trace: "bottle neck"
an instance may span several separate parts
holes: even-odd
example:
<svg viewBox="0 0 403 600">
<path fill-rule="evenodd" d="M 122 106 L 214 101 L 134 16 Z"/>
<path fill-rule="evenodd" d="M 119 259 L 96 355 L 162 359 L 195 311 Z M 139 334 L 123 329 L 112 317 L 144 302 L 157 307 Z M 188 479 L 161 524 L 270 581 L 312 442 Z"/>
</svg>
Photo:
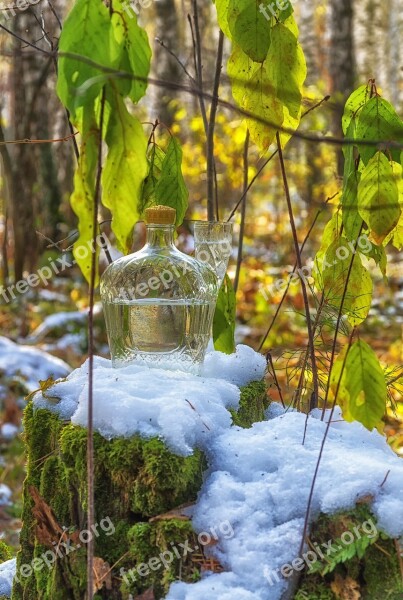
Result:
<svg viewBox="0 0 403 600">
<path fill-rule="evenodd" d="M 166 247 L 173 246 L 174 243 L 173 238 L 175 227 L 174 225 L 163 225 L 147 224 L 146 229 L 146 243 L 148 246 L 161 247 Z"/>
</svg>

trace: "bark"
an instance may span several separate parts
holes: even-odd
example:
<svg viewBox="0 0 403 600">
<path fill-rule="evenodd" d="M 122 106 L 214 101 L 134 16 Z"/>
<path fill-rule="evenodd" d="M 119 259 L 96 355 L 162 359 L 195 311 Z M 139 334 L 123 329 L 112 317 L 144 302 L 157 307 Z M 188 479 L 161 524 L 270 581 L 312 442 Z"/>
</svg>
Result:
<svg viewBox="0 0 403 600">
<path fill-rule="evenodd" d="M 342 131 L 341 122 L 345 101 L 355 88 L 356 76 L 356 69 L 353 34 L 354 19 L 353 6 L 352 0 L 331 0 L 330 6 L 331 32 L 329 59 L 329 70 L 331 78 L 332 96 L 334 112 L 333 119 L 333 133 L 338 137 L 342 137 Z M 338 149 L 338 170 L 341 176 L 343 172 L 343 157 L 341 149 Z"/>
</svg>

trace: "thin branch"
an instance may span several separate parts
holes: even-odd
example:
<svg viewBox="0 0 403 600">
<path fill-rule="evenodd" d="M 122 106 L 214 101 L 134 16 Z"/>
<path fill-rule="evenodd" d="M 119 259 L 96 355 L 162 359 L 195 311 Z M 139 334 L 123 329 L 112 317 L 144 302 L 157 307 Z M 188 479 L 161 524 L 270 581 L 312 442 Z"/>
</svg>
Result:
<svg viewBox="0 0 403 600">
<path fill-rule="evenodd" d="M 353 329 L 350 336 L 348 348 L 344 358 L 338 382 L 332 407 L 329 416 L 321 446 L 313 477 L 308 499 L 301 542 L 299 550 L 299 554 L 301 555 L 303 550 L 308 529 L 310 512 L 312 504 L 314 490 L 325 445 L 335 408 L 342 378 L 348 354 L 351 347 L 352 341 L 355 331 L 355 329 Z"/>
<path fill-rule="evenodd" d="M 61 20 L 58 15 L 52 4 L 51 0 L 48 0 L 48 4 L 50 8 L 50 9 L 54 16 L 59 26 L 60 30 L 62 30 L 62 25 Z"/>
<path fill-rule="evenodd" d="M 264 162 L 258 170 L 254 176 L 231 212 L 227 220 L 228 222 L 232 219 L 241 203 L 244 197 L 249 191 L 262 172 L 265 168 L 278 153 L 278 149 L 276 149 Z M 322 105 L 322 104 L 330 99 L 330 96 L 326 96 L 313 106 L 304 113 L 301 117 L 302 119 L 311 112 Z"/>
<path fill-rule="evenodd" d="M 364 227 L 364 223 L 362 223 L 356 241 L 355 240 L 354 248 L 347 273 L 346 281 L 344 287 L 336 322 L 335 332 L 333 340 L 328 376 L 328 380 L 323 407 L 321 420 L 323 421 L 326 408 L 327 401 L 330 389 L 330 381 L 332 373 L 335 357 L 337 342 L 338 335 L 343 313 L 344 302 L 347 294 L 348 285 L 350 278 L 355 258 L 356 258 L 356 249 L 358 241 L 360 238 L 362 231 Z"/>
<path fill-rule="evenodd" d="M 87 475 L 88 497 L 87 524 L 89 531 L 94 524 L 95 511 L 94 500 L 94 462 L 93 407 L 94 359 L 94 306 L 95 286 L 97 267 L 96 263 L 97 257 L 97 253 L 92 251 L 91 260 L 90 295 L 88 327 L 88 348 L 89 366 L 88 389 L 88 423 L 87 446 Z M 102 138 L 106 96 L 104 87 L 102 92 L 100 116 L 98 150 L 98 162 L 93 204 L 93 228 L 92 235 L 94 246 L 98 228 L 98 215 L 100 188 L 102 171 Z M 94 540 L 92 539 L 88 542 L 87 565 L 87 599 L 92 600 L 94 591 L 94 574 L 93 570 L 94 546 Z"/>
<path fill-rule="evenodd" d="M 275 122 L 261 117 L 249 111 L 243 109 L 225 100 L 219 99 L 217 101 L 220 106 L 247 118 L 251 119 L 258 123 L 264 124 L 281 132 L 309 142 L 331 144 L 339 146 L 348 145 L 372 147 L 380 147 L 383 151 L 387 148 L 399 149 L 403 149 L 403 143 L 392 140 L 375 140 L 343 138 L 337 138 L 332 136 L 322 137 L 282 126 Z M 73 59 L 94 67 L 101 71 L 103 75 L 92 78 L 83 84 L 77 92 L 81 93 L 96 82 L 110 78 L 127 79 L 133 81 L 141 81 L 159 87 L 164 87 L 171 90 L 180 91 L 201 97 L 210 101 L 214 100 L 212 94 L 199 89 L 195 89 L 177 82 L 170 81 L 138 76 L 126 71 L 122 71 L 102 65 L 84 56 L 70 52 L 59 52 L 58 56 Z"/>
<path fill-rule="evenodd" d="M 303 276 L 301 275 L 302 269 L 302 264 L 301 255 L 296 228 L 294 218 L 290 194 L 284 161 L 280 135 L 278 132 L 276 136 L 281 170 L 286 198 L 293 238 L 297 265 L 299 270 L 298 273 L 300 279 L 304 303 L 310 352 L 311 357 L 313 382 L 315 398 L 315 405 L 317 405 L 319 399 L 318 376 L 313 335 L 310 312 L 309 303 L 306 286 Z"/>
<path fill-rule="evenodd" d="M 182 69 L 186 75 L 192 83 L 196 83 L 195 79 L 188 70 L 186 66 L 180 59 L 169 47 L 165 45 L 164 41 L 158 37 L 156 37 L 155 40 L 166 52 L 172 56 Z"/>
<path fill-rule="evenodd" d="M 42 139 L 32 140 L 34 139 L 11 140 L 0 141 L 0 146 L 12 144 L 42 144 L 47 143 L 64 142 L 69 140 L 75 137 L 79 132 L 75 132 L 63 138 L 52 139 L 40 140 Z"/>
<path fill-rule="evenodd" d="M 0 28 L 7 32 L 8 33 L 13 37 L 25 44 L 46 55 L 51 57 L 54 53 L 46 50 L 40 47 L 35 45 L 21 37 L 17 34 L 3 25 L 1 24 L 0 23 Z"/>
<path fill-rule="evenodd" d="M 208 220 L 213 221 L 215 217 L 218 221 L 218 206 L 214 207 L 214 201 L 215 197 L 214 193 L 215 175 L 214 140 L 214 135 L 216 116 L 218 104 L 218 95 L 222 66 L 223 56 L 224 34 L 220 29 L 219 35 L 213 91 L 213 99 L 211 103 L 207 136 L 206 150 L 207 162 L 207 198 Z"/>
<path fill-rule="evenodd" d="M 243 197 L 241 215 L 241 219 L 239 235 L 238 248 L 237 260 L 235 277 L 234 282 L 234 289 L 235 293 L 237 292 L 239 281 L 241 266 L 243 258 L 243 242 L 245 230 L 246 204 L 247 196 L 245 193 Z M 249 140 L 250 138 L 249 129 L 247 129 L 244 145 L 243 159 L 244 185 L 244 189 L 246 189 L 248 184 L 248 162 Z"/>
<path fill-rule="evenodd" d="M 265 334 L 259 346 L 258 351 L 261 352 L 264 345 L 267 339 L 276 320 L 286 297 L 287 296 L 292 279 L 290 276 L 285 290 L 268 329 Z M 319 217 L 322 212 L 329 201 L 333 199 L 339 192 L 338 192 L 331 197 L 327 198 L 323 206 L 318 210 L 312 223 L 309 230 L 306 235 L 300 249 L 301 254 Z M 297 268 L 297 263 L 295 263 L 291 274 L 294 274 Z"/>
<path fill-rule="evenodd" d="M 266 355 L 267 360 L 270 364 L 272 370 L 274 382 L 279 393 L 280 400 L 283 407 L 284 408 L 286 408 L 282 393 L 281 387 L 278 380 L 275 369 L 273 361 L 271 352 L 268 352 Z"/>
<path fill-rule="evenodd" d="M 203 77 L 202 68 L 203 70 L 202 62 L 201 47 L 202 49 L 200 30 L 198 16 L 198 11 L 197 0 L 193 0 L 192 4 L 193 6 L 193 19 L 194 29 L 192 26 L 192 37 L 194 49 L 195 71 L 198 88 L 196 92 L 199 102 L 203 123 L 206 136 L 208 133 L 208 123 L 205 105 L 205 96 L 203 92 Z"/>
</svg>

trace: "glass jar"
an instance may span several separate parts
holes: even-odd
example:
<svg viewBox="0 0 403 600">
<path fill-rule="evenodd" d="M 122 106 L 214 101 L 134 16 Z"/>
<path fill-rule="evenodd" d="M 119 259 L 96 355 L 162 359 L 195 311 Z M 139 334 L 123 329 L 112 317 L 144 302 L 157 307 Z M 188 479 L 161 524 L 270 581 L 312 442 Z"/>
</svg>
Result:
<svg viewBox="0 0 403 600">
<path fill-rule="evenodd" d="M 102 275 L 100 286 L 113 367 L 122 367 L 134 361 L 153 367 L 182 370 L 197 373 L 204 358 L 210 335 L 218 289 L 217 277 L 211 267 L 179 251 L 173 244 L 176 210 L 165 206 L 156 206 L 146 210 L 146 244 L 140 251 L 121 258 L 110 264 Z"/>
</svg>

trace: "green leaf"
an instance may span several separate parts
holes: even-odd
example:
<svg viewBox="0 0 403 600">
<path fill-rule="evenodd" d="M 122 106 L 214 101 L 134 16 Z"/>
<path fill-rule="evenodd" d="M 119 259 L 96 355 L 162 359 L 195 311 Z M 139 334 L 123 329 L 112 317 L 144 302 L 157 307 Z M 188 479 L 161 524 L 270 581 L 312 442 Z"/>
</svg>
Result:
<svg viewBox="0 0 403 600">
<path fill-rule="evenodd" d="M 155 186 L 155 200 L 157 204 L 169 206 L 176 209 L 176 225 L 179 226 L 182 222 L 188 207 L 188 191 L 184 181 L 181 168 L 182 160 L 182 150 L 177 140 L 173 137 L 171 137 L 166 153 L 161 166 L 161 174 Z"/>
<path fill-rule="evenodd" d="M 77 0 L 65 21 L 59 43 L 59 52 L 72 53 L 80 55 L 100 64 L 111 67 L 111 55 L 116 52 L 116 48 L 111 49 L 109 32 L 110 28 L 110 20 L 108 10 L 101 0 Z M 70 112 L 72 122 L 80 129 L 82 128 L 76 117 L 76 108 L 92 103 L 98 97 L 105 82 L 104 75 L 101 70 L 91 66 L 82 61 L 61 56 L 58 62 L 58 71 L 57 92 L 61 101 Z M 90 80 L 94 80 L 92 84 L 88 86 L 84 85 Z M 86 92 L 79 93 L 80 88 Z"/>
<path fill-rule="evenodd" d="M 129 238 L 139 215 L 137 207 L 140 201 L 142 185 L 148 171 L 148 164 L 146 156 L 147 142 L 142 126 L 138 119 L 129 113 L 121 96 L 117 93 L 108 95 L 108 102 L 111 108 L 111 112 L 105 138 L 109 149 L 102 176 L 103 195 L 102 200 L 104 205 L 112 211 L 112 227 L 119 245 L 125 251 L 129 251 Z"/>
<path fill-rule="evenodd" d="M 267 66 L 267 59 L 263 64 L 252 61 L 242 50 L 238 45 L 234 44 L 227 68 L 231 82 L 234 99 L 241 108 L 255 115 L 262 120 L 267 120 L 281 127 L 284 117 L 282 103 L 276 96 L 276 90 L 268 75 Z M 266 151 L 275 139 L 277 128 L 251 118 L 246 118 L 246 122 L 249 129 L 251 138 L 261 151 Z"/>
<path fill-rule="evenodd" d="M 361 110 L 358 119 L 356 130 L 356 139 L 384 141 L 401 141 L 403 138 L 403 122 L 398 116 L 391 104 L 384 99 L 377 96 L 370 99 Z M 377 152 L 377 146 L 364 146 L 360 145 L 359 150 L 361 158 L 365 165 Z M 396 149 L 390 149 L 390 154 L 396 162 L 399 162 L 400 156 L 400 150 Z"/>
<path fill-rule="evenodd" d="M 352 93 L 346 102 L 342 119 L 342 126 L 344 134 L 348 137 L 352 137 L 348 131 L 350 126 L 357 118 L 359 112 L 368 101 L 370 97 L 369 94 L 370 92 L 367 85 L 361 86 Z"/>
<path fill-rule="evenodd" d="M 139 211 L 141 215 L 143 215 L 145 208 L 157 204 L 155 197 L 155 187 L 161 175 L 162 166 L 164 161 L 165 153 L 154 141 L 149 146 L 147 153 L 147 157 L 149 164 L 149 171 L 144 183 L 141 200 L 139 206 Z"/>
<path fill-rule="evenodd" d="M 96 124 L 94 112 L 91 108 L 87 107 L 82 111 L 82 119 L 84 126 L 82 133 L 82 139 L 80 147 L 80 155 L 77 168 L 74 175 L 74 188 L 70 200 L 71 206 L 78 219 L 78 226 L 79 236 L 74 245 L 73 252 L 74 257 L 88 283 L 90 283 L 91 277 L 91 264 L 92 260 L 91 243 L 98 233 L 93 231 L 95 181 L 98 153 L 98 147 L 99 131 Z M 96 286 L 98 279 L 96 276 Z"/>
<path fill-rule="evenodd" d="M 368 163 L 363 172 L 358 185 L 358 211 L 360 215 L 366 223 L 370 231 L 369 239 L 379 245 L 396 226 L 399 220 L 401 209 L 399 205 L 399 194 L 398 187 L 392 167 L 385 155 L 379 151 Z"/>
<path fill-rule="evenodd" d="M 363 254 L 368 258 L 372 258 L 378 266 L 383 276 L 386 284 L 387 282 L 386 275 L 387 261 L 387 257 L 385 249 L 383 246 L 378 246 L 374 244 L 371 244 L 371 248 L 367 251 L 364 251 Z"/>
<path fill-rule="evenodd" d="M 229 27 L 228 20 L 228 16 L 229 8 L 232 0 L 216 0 L 215 4 L 217 12 L 217 18 L 220 29 L 221 29 L 226 37 L 230 40 L 232 40 L 232 35 Z"/>
<path fill-rule="evenodd" d="M 122 3 L 120 0 L 114 0 L 113 4 L 114 12 L 112 16 L 112 27 L 111 31 L 119 51 L 115 60 L 117 69 L 128 72 L 140 79 L 134 80 L 119 78 L 115 79 L 114 83 L 123 96 L 128 96 L 135 104 L 144 96 L 147 86 L 147 81 L 141 80 L 147 78 L 150 70 L 151 50 L 149 43 L 147 34 L 144 29 L 138 25 L 137 16 L 127 2 Z"/>
<path fill-rule="evenodd" d="M 228 354 L 235 352 L 235 326 L 236 304 L 235 293 L 230 278 L 226 275 L 218 295 L 213 321 L 213 338 L 215 350 Z"/>
<path fill-rule="evenodd" d="M 301 111 L 302 91 L 302 87 L 307 75 L 306 61 L 301 47 L 295 34 L 284 24 L 278 23 L 272 28 L 272 39 L 270 49 L 267 60 L 267 71 L 269 80 L 272 82 L 276 90 L 277 97 L 288 110 L 291 117 L 299 120 Z"/>
<path fill-rule="evenodd" d="M 359 255 L 356 251 L 353 243 L 341 236 L 330 244 L 326 251 L 318 254 L 315 260 L 313 275 L 317 286 L 324 294 L 325 302 L 337 310 L 342 306 L 342 314 L 347 315 L 348 321 L 355 326 L 365 320 L 371 305 L 373 285 L 370 275 L 362 263 Z"/>
<path fill-rule="evenodd" d="M 375 354 L 369 345 L 359 339 L 349 348 L 343 350 L 334 363 L 330 383 L 333 393 L 338 387 L 337 402 L 341 406 L 344 418 L 348 421 L 357 420 L 370 430 L 380 426 L 386 409 L 387 389 L 384 373 Z"/>
<path fill-rule="evenodd" d="M 252 60 L 262 63 L 266 58 L 270 45 L 270 21 L 264 16 L 255 0 L 232 0 L 229 5 L 228 18 L 229 27 L 233 39 Z"/>
<path fill-rule="evenodd" d="M 359 172 L 354 171 L 349 175 L 345 181 L 341 202 L 343 211 L 343 221 L 344 231 L 348 240 L 356 240 L 360 233 L 362 226 L 363 220 L 358 211 L 358 201 L 357 197 L 358 191 L 358 185 L 361 176 Z"/>
</svg>

